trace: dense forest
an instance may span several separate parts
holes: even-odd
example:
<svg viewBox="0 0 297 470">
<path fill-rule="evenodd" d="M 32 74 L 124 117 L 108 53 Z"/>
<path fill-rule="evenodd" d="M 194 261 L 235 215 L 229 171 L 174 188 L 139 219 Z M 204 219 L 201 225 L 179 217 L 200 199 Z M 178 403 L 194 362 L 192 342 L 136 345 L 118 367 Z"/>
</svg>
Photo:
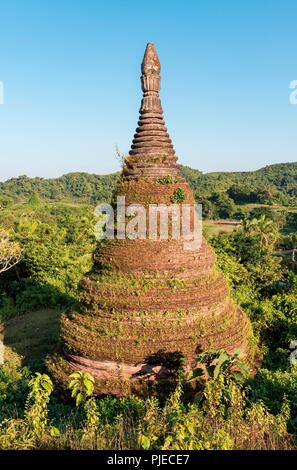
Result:
<svg viewBox="0 0 297 470">
<path fill-rule="evenodd" d="M 5 449 L 267 449 L 296 449 L 297 429 L 297 367 L 296 363 L 297 329 L 297 222 L 295 207 L 297 203 L 297 163 L 270 166 L 255 172 L 206 174 L 184 167 L 183 172 L 206 212 L 205 219 L 217 219 L 217 232 L 209 232 L 205 220 L 205 235 L 216 253 L 218 266 L 226 275 L 233 298 L 247 313 L 253 324 L 257 362 L 252 371 L 239 361 L 236 350 L 231 356 L 224 351 L 210 350 L 198 358 L 205 367 L 197 376 L 186 376 L 181 362 L 176 365 L 176 389 L 164 399 L 131 397 L 118 399 L 112 397 L 94 398 L 92 376 L 78 373 L 69 378 L 69 396 L 61 398 L 47 371 L 46 358 L 57 346 L 59 335 L 59 320 L 61 312 L 79 299 L 79 281 L 92 267 L 92 256 L 96 243 L 94 235 L 94 207 L 97 201 L 110 199 L 117 175 L 99 176 L 81 173 L 69 174 L 56 179 L 28 178 L 24 176 L 0 183 L 0 245 L 0 320 L 4 328 L 5 362 L 0 369 L 0 448 Z M 237 223 L 228 231 L 221 230 L 220 219 L 237 219 Z M 217 368 L 211 365 L 217 359 Z"/>
<path fill-rule="evenodd" d="M 287 206 L 297 205 L 297 163 L 287 163 L 268 166 L 257 171 L 249 172 L 234 172 L 204 173 L 187 167 L 182 167 L 183 173 L 195 194 L 197 201 L 203 203 L 206 216 L 216 218 L 235 215 L 235 204 L 251 204 L 255 203 L 267 205 L 281 204 Z M 102 176 L 93 174 L 81 173 L 70 173 L 55 179 L 31 178 L 24 176 L 13 178 L 4 182 L 0 182 L 0 206 L 4 207 L 13 203 L 26 201 L 33 193 L 37 193 L 42 199 L 50 201 L 79 201 L 93 204 L 99 202 L 110 200 L 118 174 L 114 174 Z"/>
</svg>

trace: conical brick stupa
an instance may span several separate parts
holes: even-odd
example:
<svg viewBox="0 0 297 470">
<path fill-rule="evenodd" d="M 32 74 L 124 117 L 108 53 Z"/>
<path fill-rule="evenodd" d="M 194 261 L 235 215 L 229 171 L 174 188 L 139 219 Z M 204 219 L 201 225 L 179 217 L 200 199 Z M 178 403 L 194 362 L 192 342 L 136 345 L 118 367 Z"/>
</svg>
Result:
<svg viewBox="0 0 297 470">
<path fill-rule="evenodd" d="M 51 371 L 62 387 L 67 387 L 69 373 L 78 370 L 91 373 L 95 379 L 97 395 L 111 394 L 121 396 L 133 393 L 146 394 L 156 385 L 160 386 L 171 381 L 174 374 L 174 357 L 183 356 L 187 371 L 197 366 L 196 360 L 198 352 L 216 348 L 231 352 L 236 348 L 240 349 L 242 357 L 249 360 L 251 356 L 250 348 L 251 326 L 245 314 L 231 299 L 227 283 L 223 275 L 215 266 L 215 254 L 203 238 L 199 250 L 185 249 L 184 238 L 174 238 L 171 233 L 166 239 L 144 237 L 138 238 L 118 237 L 99 244 L 94 256 L 94 265 L 91 273 L 82 280 L 80 286 L 80 302 L 77 308 L 64 314 L 61 323 L 61 350 L 49 359 L 48 364 Z M 167 206 L 185 203 L 194 207 L 195 202 L 191 189 L 182 176 L 171 140 L 166 129 L 159 95 L 160 85 L 160 64 L 154 44 L 148 43 L 143 60 L 141 81 L 143 94 L 138 125 L 129 154 L 125 160 L 115 193 L 115 201 L 118 196 L 125 197 L 125 208 L 134 203 L 146 207 L 160 204 Z M 130 220 L 127 214 L 125 224 Z"/>
</svg>

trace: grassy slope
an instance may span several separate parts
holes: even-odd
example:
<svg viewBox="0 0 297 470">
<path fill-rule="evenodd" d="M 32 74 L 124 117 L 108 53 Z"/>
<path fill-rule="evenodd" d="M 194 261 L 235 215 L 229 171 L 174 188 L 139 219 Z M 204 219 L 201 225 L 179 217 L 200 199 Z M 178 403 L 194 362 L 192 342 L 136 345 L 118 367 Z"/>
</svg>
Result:
<svg viewBox="0 0 297 470">
<path fill-rule="evenodd" d="M 220 221 L 206 220 L 203 223 L 203 230 L 206 237 L 207 238 L 214 236 L 216 236 L 220 233 L 229 233 L 236 229 L 240 223 L 236 222 L 232 223 L 226 223 L 225 224 L 223 220 Z"/>
<path fill-rule="evenodd" d="M 16 317 L 6 323 L 4 330 L 4 344 L 10 348 L 23 358 L 21 363 L 25 366 L 31 366 L 38 369 L 43 367 L 44 359 L 57 345 L 59 338 L 59 323 L 61 311 L 57 310 L 46 309 L 32 312 L 22 316 Z"/>
</svg>

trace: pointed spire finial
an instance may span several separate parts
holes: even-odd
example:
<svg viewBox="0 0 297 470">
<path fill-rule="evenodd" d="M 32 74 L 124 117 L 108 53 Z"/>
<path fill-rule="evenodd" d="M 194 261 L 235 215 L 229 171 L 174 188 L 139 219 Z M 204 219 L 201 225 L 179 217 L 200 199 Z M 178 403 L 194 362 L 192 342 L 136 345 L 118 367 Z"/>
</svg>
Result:
<svg viewBox="0 0 297 470">
<path fill-rule="evenodd" d="M 153 43 L 148 43 L 146 48 L 141 67 L 142 75 L 141 77 L 142 89 L 145 95 L 148 94 L 152 94 L 149 92 L 158 93 L 160 89 L 160 70 L 161 68 L 159 59 L 157 54 L 156 49 Z"/>
<path fill-rule="evenodd" d="M 154 74 L 158 75 L 160 74 L 160 70 L 161 68 L 160 63 L 155 46 L 154 45 L 154 44 L 149 42 L 146 47 L 145 53 L 144 55 L 142 64 L 141 69 L 143 75 L 147 75 Z"/>
<path fill-rule="evenodd" d="M 153 179 L 168 175 L 180 177 L 180 171 L 173 145 L 166 128 L 163 116 L 163 112 L 159 96 L 160 84 L 160 72 L 161 68 L 159 59 L 154 44 L 149 42 L 146 47 L 141 67 L 142 74 L 141 77 L 143 96 L 141 103 L 139 121 L 129 154 L 134 157 L 138 157 L 139 161 L 127 158 L 125 162 L 123 173 L 126 178 L 131 179 L 141 176 Z"/>
</svg>

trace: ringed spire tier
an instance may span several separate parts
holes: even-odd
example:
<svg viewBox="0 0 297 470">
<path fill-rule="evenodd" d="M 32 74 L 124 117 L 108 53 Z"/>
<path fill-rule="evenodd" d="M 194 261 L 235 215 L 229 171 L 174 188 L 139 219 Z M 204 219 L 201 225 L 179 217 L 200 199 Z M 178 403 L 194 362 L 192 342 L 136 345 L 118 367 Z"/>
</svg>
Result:
<svg viewBox="0 0 297 470">
<path fill-rule="evenodd" d="M 161 68 L 159 59 L 154 44 L 148 42 L 145 52 L 141 68 L 142 73 L 141 80 L 143 95 L 141 103 L 139 120 L 129 154 L 130 158 L 126 157 L 124 169 L 124 176 L 129 179 L 141 177 L 152 178 L 167 176 L 180 176 L 179 166 L 173 145 L 167 130 L 163 116 L 163 111 L 159 95 L 160 87 L 160 72 Z"/>
</svg>

